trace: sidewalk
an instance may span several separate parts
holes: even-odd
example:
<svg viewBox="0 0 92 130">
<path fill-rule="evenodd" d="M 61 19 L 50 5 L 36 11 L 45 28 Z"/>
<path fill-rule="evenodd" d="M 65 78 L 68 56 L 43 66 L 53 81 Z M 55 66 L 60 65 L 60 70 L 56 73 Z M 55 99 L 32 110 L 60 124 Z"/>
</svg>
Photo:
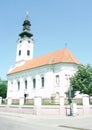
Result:
<svg viewBox="0 0 92 130">
<path fill-rule="evenodd" d="M 35 129 L 33 130 L 37 129 L 38 130 L 44 129 L 45 130 L 92 130 L 92 115 L 90 116 L 77 116 L 73 117 L 71 116 L 67 117 L 57 116 L 53 115 L 55 116 L 51 115 L 53 116 L 34 115 L 24 114 L 15 113 L 3 112 L 0 111 L 0 116 L 3 116 L 7 118 L 11 118 L 18 121 L 18 120 L 28 124 L 32 126 L 34 126 Z"/>
</svg>

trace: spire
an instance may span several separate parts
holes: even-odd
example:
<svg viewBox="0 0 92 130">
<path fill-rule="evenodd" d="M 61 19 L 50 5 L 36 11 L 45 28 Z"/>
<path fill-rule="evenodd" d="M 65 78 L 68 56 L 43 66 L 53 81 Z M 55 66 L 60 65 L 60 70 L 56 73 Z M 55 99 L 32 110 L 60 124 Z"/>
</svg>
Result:
<svg viewBox="0 0 92 130">
<path fill-rule="evenodd" d="M 23 23 L 23 30 L 21 34 L 20 32 L 19 36 L 22 38 L 27 37 L 31 38 L 33 35 L 30 31 L 30 28 L 31 24 L 30 24 L 28 12 L 26 13 L 26 17 Z"/>
</svg>

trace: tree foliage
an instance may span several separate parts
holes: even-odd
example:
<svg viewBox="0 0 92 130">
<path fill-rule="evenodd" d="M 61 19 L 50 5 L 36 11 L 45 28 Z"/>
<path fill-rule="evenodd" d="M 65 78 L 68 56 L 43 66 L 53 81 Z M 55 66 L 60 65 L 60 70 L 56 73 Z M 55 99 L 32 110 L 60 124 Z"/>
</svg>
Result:
<svg viewBox="0 0 92 130">
<path fill-rule="evenodd" d="M 7 81 L 1 81 L 0 84 L 0 95 L 2 98 L 6 98 L 7 90 Z"/>
<path fill-rule="evenodd" d="M 78 91 L 82 94 L 89 94 L 87 95 L 92 96 L 92 69 L 91 65 L 87 64 L 89 65 L 87 65 L 83 66 L 85 65 L 80 65 L 78 66 L 78 70 L 73 77 L 70 78 L 70 83 L 72 87 L 73 92 L 74 94 L 77 90 Z"/>
</svg>

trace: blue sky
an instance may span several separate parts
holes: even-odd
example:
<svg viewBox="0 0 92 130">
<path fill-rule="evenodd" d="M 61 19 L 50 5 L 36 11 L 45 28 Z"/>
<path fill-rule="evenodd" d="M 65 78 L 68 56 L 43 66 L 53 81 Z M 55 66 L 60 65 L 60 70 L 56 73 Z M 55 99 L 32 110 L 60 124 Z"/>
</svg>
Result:
<svg viewBox="0 0 92 130">
<path fill-rule="evenodd" d="M 31 22 L 32 26 L 31 27 L 31 31 L 34 35 L 33 39 L 34 39 L 35 43 L 34 48 L 34 57 L 35 57 L 64 48 L 65 47 L 65 43 L 67 43 L 67 47 L 81 63 L 86 64 L 92 64 L 92 12 L 92 0 L 4 0 L 0 1 L 0 61 L 0 75 L 2 79 L 7 79 L 7 74 L 10 67 L 10 66 L 15 64 L 17 43 L 16 42 L 19 36 L 18 37 L 19 34 L 22 30 L 22 25 L 24 20 L 25 20 L 26 13 L 28 10 L 29 14 L 29 18 Z"/>
</svg>

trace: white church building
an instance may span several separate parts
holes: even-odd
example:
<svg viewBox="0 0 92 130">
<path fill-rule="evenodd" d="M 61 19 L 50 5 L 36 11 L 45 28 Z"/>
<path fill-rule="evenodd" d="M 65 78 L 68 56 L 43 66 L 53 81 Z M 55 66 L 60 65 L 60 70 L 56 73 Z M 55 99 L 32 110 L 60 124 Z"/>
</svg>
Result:
<svg viewBox="0 0 92 130">
<path fill-rule="evenodd" d="M 72 53 L 66 48 L 61 49 L 35 58 L 33 58 L 34 48 L 34 42 L 32 38 L 33 34 L 31 33 L 30 28 L 31 24 L 27 14 L 26 18 L 23 23 L 23 29 L 21 33 L 20 32 L 19 37 L 17 41 L 16 60 L 15 66 L 12 68 L 10 68 L 8 74 L 7 73 L 8 83 L 7 98 L 11 98 L 14 100 L 18 100 L 23 97 L 29 100 L 34 99 L 35 96 L 41 96 L 42 99 L 51 99 L 51 97 L 56 96 L 62 96 L 62 94 L 65 98 L 67 95 L 68 89 L 69 91 L 70 85 L 69 78 L 76 72 L 77 68 L 80 63 Z"/>
</svg>

